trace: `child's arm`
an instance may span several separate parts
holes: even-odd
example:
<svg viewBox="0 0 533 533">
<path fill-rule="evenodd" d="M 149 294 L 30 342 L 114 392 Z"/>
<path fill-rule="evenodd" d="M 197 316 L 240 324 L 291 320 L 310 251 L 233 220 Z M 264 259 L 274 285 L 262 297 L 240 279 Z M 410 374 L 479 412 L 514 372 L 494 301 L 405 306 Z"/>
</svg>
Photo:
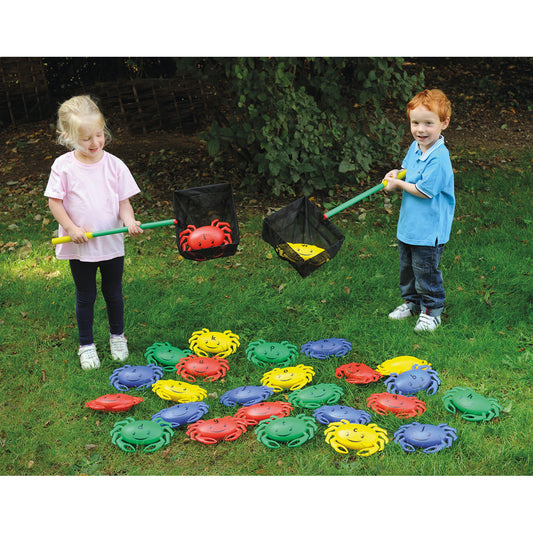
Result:
<svg viewBox="0 0 533 533">
<path fill-rule="evenodd" d="M 138 235 L 144 232 L 140 227 L 141 222 L 136 220 L 133 209 L 129 200 L 127 199 L 119 202 L 119 218 L 121 219 L 125 226 L 127 226 L 129 235 Z"/>
<path fill-rule="evenodd" d="M 89 241 L 83 229 L 74 224 L 64 207 L 62 199 L 49 198 L 48 202 L 49 208 L 56 221 L 63 227 L 70 237 L 72 241 L 78 245 Z"/>
<path fill-rule="evenodd" d="M 407 183 L 403 180 L 400 180 L 396 178 L 399 171 L 397 170 L 392 170 L 383 178 L 388 182 L 384 190 L 388 192 L 400 189 L 420 198 L 427 199 L 429 197 L 417 189 L 416 185 L 412 183 Z"/>
</svg>

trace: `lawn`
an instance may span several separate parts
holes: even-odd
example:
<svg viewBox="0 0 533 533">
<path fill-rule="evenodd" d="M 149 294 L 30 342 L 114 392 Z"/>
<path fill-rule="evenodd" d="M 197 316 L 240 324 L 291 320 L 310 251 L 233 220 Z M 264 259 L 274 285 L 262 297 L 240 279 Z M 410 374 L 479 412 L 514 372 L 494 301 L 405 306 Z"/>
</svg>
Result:
<svg viewBox="0 0 533 533">
<path fill-rule="evenodd" d="M 108 378 L 121 364 L 109 360 L 104 302 L 99 294 L 96 306 L 95 337 L 103 362 L 99 371 L 82 372 L 76 356 L 77 334 L 74 313 L 74 291 L 67 263 L 55 259 L 50 240 L 54 227 L 40 191 L 28 185 L 26 198 L 10 194 L 8 186 L 1 189 L 4 202 L 0 219 L 1 326 L 0 391 L 0 473 L 11 476 L 80 476 L 529 476 L 532 472 L 531 384 L 533 358 L 531 256 L 533 221 L 527 193 L 532 167 L 533 151 L 519 151 L 512 155 L 480 150 L 474 154 L 459 150 L 455 157 L 457 206 L 451 239 L 441 260 L 448 300 L 442 326 L 432 334 L 414 334 L 414 321 L 390 322 L 386 314 L 399 303 L 395 227 L 400 201 L 396 196 L 386 203 L 382 192 L 331 219 L 347 237 L 338 255 L 304 280 L 261 239 L 263 213 L 237 205 L 241 237 L 240 248 L 236 256 L 199 263 L 180 258 L 172 228 L 151 229 L 137 239 L 127 238 L 124 292 L 126 300 L 126 332 L 129 339 L 130 364 L 146 365 L 145 350 L 158 341 L 186 349 L 192 333 L 205 328 L 219 332 L 229 330 L 239 336 L 240 346 L 228 359 L 230 370 L 225 378 L 205 385 L 210 418 L 232 415 L 236 409 L 219 403 L 223 392 L 248 383 L 258 385 L 266 369 L 257 367 L 246 359 L 245 349 L 253 340 L 287 341 L 299 347 L 308 341 L 339 336 L 353 344 L 349 354 L 320 361 L 299 353 L 296 363 L 314 367 L 313 383 L 335 383 L 344 389 L 340 403 L 369 411 L 373 422 L 387 431 L 390 441 L 383 450 L 368 457 L 337 453 L 325 440 L 323 425 L 307 443 L 294 448 L 269 449 L 257 441 L 253 427 L 235 441 L 206 446 L 187 437 L 184 428 L 176 428 L 169 445 L 152 454 L 124 452 L 110 442 L 113 424 L 129 415 L 141 420 L 172 404 L 147 390 L 129 392 L 144 399 L 127 413 L 106 413 L 85 408 L 86 401 L 115 391 Z M 457 429 L 457 441 L 437 454 L 406 453 L 393 440 L 394 431 L 410 421 L 373 413 L 366 406 L 366 397 L 385 390 L 382 381 L 366 385 L 352 385 L 335 377 L 335 367 L 352 361 L 373 366 L 398 355 L 411 355 L 430 362 L 443 381 L 435 396 L 418 393 L 428 408 L 417 420 L 430 424 L 445 423 Z M 487 422 L 469 422 L 443 408 L 443 393 L 454 386 L 469 387 L 502 405 L 501 415 Z M 161 207 L 144 214 L 156 220 L 172 216 Z M 312 410 L 296 407 L 292 413 L 312 415 Z M 276 393 L 271 400 L 286 400 L 286 393 Z M 180 379 L 172 373 L 166 373 L 165 379 Z M 479 162 L 491 162 L 489 170 Z"/>
</svg>

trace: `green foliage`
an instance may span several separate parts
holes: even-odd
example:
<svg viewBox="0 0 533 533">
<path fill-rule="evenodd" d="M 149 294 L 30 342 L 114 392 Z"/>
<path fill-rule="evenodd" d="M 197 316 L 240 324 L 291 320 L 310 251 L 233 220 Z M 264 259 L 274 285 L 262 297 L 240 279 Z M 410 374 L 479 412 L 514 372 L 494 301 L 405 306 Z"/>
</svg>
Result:
<svg viewBox="0 0 533 533">
<path fill-rule="evenodd" d="M 203 136 L 212 157 L 224 151 L 239 159 L 245 171 L 244 186 L 257 187 L 257 174 L 262 175 L 264 188 L 278 195 L 283 192 L 307 194 L 333 186 L 355 176 L 356 181 L 363 182 L 371 168 L 399 156 L 404 127 L 398 127 L 387 117 L 388 111 L 404 109 L 406 103 L 421 86 L 424 76 L 411 76 L 402 71 L 403 60 L 399 58 L 234 58 L 214 61 L 205 61 L 202 70 L 207 78 L 220 82 L 220 77 L 225 79 L 225 89 L 217 118 Z"/>
</svg>

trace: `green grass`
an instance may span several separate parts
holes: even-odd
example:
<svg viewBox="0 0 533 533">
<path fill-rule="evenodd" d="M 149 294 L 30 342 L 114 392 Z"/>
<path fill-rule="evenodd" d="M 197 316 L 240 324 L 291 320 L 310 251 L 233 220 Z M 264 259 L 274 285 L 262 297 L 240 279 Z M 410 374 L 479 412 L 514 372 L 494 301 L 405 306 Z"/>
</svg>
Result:
<svg viewBox="0 0 533 533">
<path fill-rule="evenodd" d="M 436 396 L 420 395 L 428 409 L 417 421 L 457 427 L 458 438 L 452 447 L 436 454 L 405 453 L 391 438 L 400 425 L 411 422 L 373 414 L 372 422 L 387 430 L 391 441 L 383 451 L 366 458 L 338 454 L 325 442 L 321 426 L 314 439 L 297 448 L 272 450 L 258 443 L 252 428 L 236 441 L 207 446 L 187 439 L 184 428 L 176 430 L 169 446 L 153 454 L 127 454 L 113 445 L 109 434 L 114 422 L 129 416 L 144 418 L 169 405 L 149 390 L 131 393 L 145 399 L 128 413 L 101 413 L 84 408 L 85 401 L 115 391 L 107 378 L 120 364 L 109 360 L 105 308 L 100 293 L 96 305 L 95 339 L 103 360 L 100 370 L 85 373 L 78 367 L 73 284 L 66 262 L 56 260 L 49 240 L 55 222 L 46 225 L 34 215 L 48 216 L 44 199 L 30 190 L 34 205 L 29 212 L 6 186 L 1 192 L 5 200 L 0 217 L 0 276 L 1 282 L 0 323 L 0 474 L 14 475 L 355 476 L 519 476 L 532 474 L 531 390 L 533 358 L 531 256 L 533 225 L 528 192 L 533 152 L 520 152 L 490 170 L 469 163 L 466 151 L 455 158 L 457 209 L 450 242 L 445 249 L 442 265 L 448 301 L 442 326 L 433 334 L 419 336 L 413 332 L 414 320 L 392 323 L 386 314 L 400 302 L 397 276 L 398 264 L 395 229 L 400 201 L 393 197 L 391 215 L 384 209 L 381 195 L 331 219 L 347 236 L 338 256 L 304 280 L 261 239 L 262 217 L 238 207 L 242 249 L 232 257 L 200 263 L 180 259 L 172 229 L 163 227 L 127 241 L 124 289 L 131 364 L 145 364 L 144 352 L 153 342 L 167 342 L 185 349 L 192 332 L 205 328 L 216 331 L 230 330 L 240 336 L 240 349 L 228 358 L 231 369 L 224 380 L 203 385 L 209 394 L 210 417 L 231 415 L 236 409 L 222 406 L 217 399 L 227 390 L 245 384 L 259 384 L 264 371 L 246 360 L 245 348 L 253 340 L 288 341 L 297 345 L 327 337 L 346 337 L 354 346 L 346 357 L 319 361 L 300 355 L 297 361 L 315 367 L 314 382 L 340 383 L 346 393 L 339 402 L 367 410 L 365 400 L 370 394 L 385 390 L 381 382 L 363 386 L 350 385 L 334 377 L 335 367 L 353 360 L 373 366 L 398 355 L 413 355 L 431 362 L 443 381 Z M 443 392 L 454 386 L 468 387 L 495 399 L 504 407 L 499 419 L 473 424 L 443 409 Z M 150 212 L 151 219 L 168 218 L 169 212 Z M 311 410 L 295 408 L 294 412 L 312 414 Z M 480 154 L 479 159 L 490 159 L 494 154 Z M 359 221 L 362 207 L 367 217 Z M 271 399 L 285 399 L 281 392 Z"/>
</svg>

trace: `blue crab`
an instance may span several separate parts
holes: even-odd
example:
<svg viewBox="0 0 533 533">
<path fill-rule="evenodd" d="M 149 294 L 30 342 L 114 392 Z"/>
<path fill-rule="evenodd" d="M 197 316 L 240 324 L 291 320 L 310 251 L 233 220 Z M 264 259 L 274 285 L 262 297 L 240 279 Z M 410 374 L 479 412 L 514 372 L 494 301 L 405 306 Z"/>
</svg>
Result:
<svg viewBox="0 0 533 533">
<path fill-rule="evenodd" d="M 437 452 L 447 447 L 450 447 L 457 438 L 456 429 L 444 424 L 435 425 L 413 422 L 406 425 L 402 425 L 394 434 L 394 441 L 400 445 L 405 452 L 414 452 L 417 448 L 421 448 L 427 454 Z"/>
<path fill-rule="evenodd" d="M 163 409 L 151 416 L 152 420 L 159 418 L 166 422 L 170 423 L 173 428 L 198 421 L 205 414 L 209 411 L 209 405 L 202 401 L 197 401 L 173 405 L 173 406 Z"/>
<path fill-rule="evenodd" d="M 271 396 L 274 392 L 272 388 L 265 386 L 246 385 L 228 391 L 223 394 L 220 399 L 220 403 L 227 406 L 234 406 L 237 404 L 247 406 L 255 404 L 265 400 Z"/>
<path fill-rule="evenodd" d="M 135 420 L 132 416 L 115 423 L 110 433 L 112 437 L 112 443 L 117 445 L 122 450 L 128 452 L 134 452 L 137 446 L 143 446 L 143 453 L 154 452 L 170 442 L 170 438 L 174 433 L 170 424 L 161 420 L 150 421 L 148 420 Z"/>
<path fill-rule="evenodd" d="M 183 358 L 192 354 L 191 350 L 187 349 L 182 350 L 174 346 L 167 342 L 162 343 L 155 343 L 148 347 L 144 355 L 148 362 L 158 365 L 166 372 L 170 372 L 174 370 L 177 363 Z"/>
<path fill-rule="evenodd" d="M 325 383 L 308 386 L 302 389 L 294 391 L 288 395 L 288 401 L 294 405 L 307 408 L 317 408 L 326 404 L 331 405 L 337 402 L 344 393 L 343 388 L 335 384 Z"/>
<path fill-rule="evenodd" d="M 138 366 L 126 365 L 115 370 L 109 378 L 112 385 L 119 391 L 126 391 L 131 388 L 142 389 L 147 387 L 154 383 L 164 375 L 162 368 L 153 364 L 150 364 L 145 366 L 139 365 Z"/>
<path fill-rule="evenodd" d="M 346 420 L 351 423 L 360 424 L 366 424 L 370 422 L 373 416 L 363 410 L 356 409 L 349 406 L 336 404 L 338 405 L 328 405 L 319 407 L 314 411 L 313 415 L 319 423 L 327 425 L 332 422 L 338 422 L 342 420 Z"/>
<path fill-rule="evenodd" d="M 401 373 L 391 373 L 388 378 L 384 381 L 384 385 L 387 387 L 387 391 L 394 394 L 400 394 L 408 396 L 414 395 L 423 390 L 429 395 L 434 395 L 437 391 L 441 382 L 439 378 L 438 373 L 429 366 L 425 365 L 413 365 L 412 369 L 406 371 Z"/>
<path fill-rule="evenodd" d="M 319 359 L 326 359 L 332 356 L 341 357 L 348 353 L 352 349 L 352 344 L 345 339 L 341 338 L 331 338 L 327 339 L 323 339 L 315 341 L 310 341 L 301 346 L 301 352 L 308 356 Z"/>
<path fill-rule="evenodd" d="M 318 426 L 313 418 L 303 414 L 298 415 L 282 417 L 273 416 L 267 419 L 261 420 L 255 430 L 257 436 L 257 440 L 269 448 L 279 448 L 283 442 L 289 447 L 294 447 L 302 445 L 314 436 Z"/>
<path fill-rule="evenodd" d="M 285 367 L 291 365 L 295 360 L 298 355 L 297 347 L 287 341 L 277 342 L 266 342 L 263 338 L 250 343 L 246 349 L 247 359 L 257 366 L 262 367 L 273 365 L 281 367 Z"/>
<path fill-rule="evenodd" d="M 502 407 L 498 404 L 496 399 L 492 398 L 486 398 L 481 395 L 470 388 L 455 387 L 445 392 L 443 399 L 445 409 L 454 414 L 457 410 L 463 412 L 462 418 L 469 421 L 488 421 L 498 416 Z"/>
</svg>

